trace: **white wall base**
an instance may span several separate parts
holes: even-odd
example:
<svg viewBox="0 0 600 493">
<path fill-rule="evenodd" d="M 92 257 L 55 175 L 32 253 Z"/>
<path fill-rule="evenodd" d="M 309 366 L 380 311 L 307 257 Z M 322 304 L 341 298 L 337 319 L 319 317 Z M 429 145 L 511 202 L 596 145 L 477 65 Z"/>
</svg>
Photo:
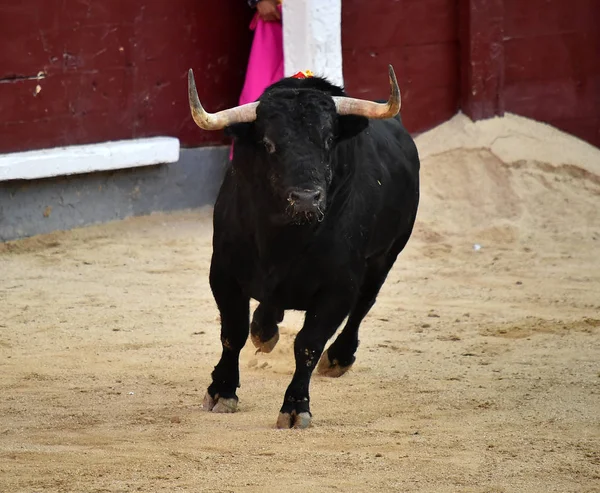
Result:
<svg viewBox="0 0 600 493">
<path fill-rule="evenodd" d="M 102 143 L 46 149 L 0 155 L 0 181 L 22 179 L 35 179 L 55 176 L 85 173 L 135 167 L 165 163 L 177 162 L 179 158 L 180 143 L 179 139 L 170 137 L 155 137 L 149 138 L 106 142 Z"/>
<path fill-rule="evenodd" d="M 297 0 L 283 2 L 284 71 L 286 76 L 290 76 L 300 71 L 310 70 L 317 76 L 324 76 L 332 83 L 343 86 L 341 34 L 341 0 Z"/>
</svg>

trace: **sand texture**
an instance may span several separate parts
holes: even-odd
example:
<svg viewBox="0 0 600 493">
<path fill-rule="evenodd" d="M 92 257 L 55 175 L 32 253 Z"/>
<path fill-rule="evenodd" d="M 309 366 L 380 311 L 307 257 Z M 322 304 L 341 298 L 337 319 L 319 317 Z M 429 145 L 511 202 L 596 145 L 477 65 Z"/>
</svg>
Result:
<svg viewBox="0 0 600 493">
<path fill-rule="evenodd" d="M 199 406 L 220 353 L 218 315 L 208 284 L 211 238 L 210 210 L 156 215 L 0 244 L 0 492 L 307 492 L 362 492 L 373 491 L 501 493 L 600 492 L 600 151 L 553 129 L 512 115 L 475 124 L 460 115 L 416 139 L 422 156 L 422 200 L 415 233 L 393 269 L 376 304 L 362 326 L 357 361 L 350 372 L 337 380 L 314 375 L 312 385 L 313 426 L 306 430 L 275 430 L 275 420 L 293 369 L 292 342 L 303 320 L 300 313 L 286 312 L 279 343 L 272 353 L 255 355 L 250 340 L 241 356 L 240 412 L 230 415 L 204 413 Z"/>
</svg>

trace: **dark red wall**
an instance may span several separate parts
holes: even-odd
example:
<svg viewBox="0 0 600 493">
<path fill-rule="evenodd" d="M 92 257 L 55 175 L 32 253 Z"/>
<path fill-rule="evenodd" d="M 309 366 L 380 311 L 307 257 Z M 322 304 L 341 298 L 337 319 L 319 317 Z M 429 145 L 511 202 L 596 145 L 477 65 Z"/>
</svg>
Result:
<svg viewBox="0 0 600 493">
<path fill-rule="evenodd" d="M 185 146 L 222 142 L 222 133 L 199 132 L 190 117 L 186 94 L 188 68 L 193 67 L 201 97 L 207 108 L 217 110 L 237 104 L 248 57 L 251 33 L 248 29 L 251 13 L 245 1 L 159 0 L 109 0 L 87 1 L 65 0 L 2 0 L 0 6 L 0 152 L 6 152 L 156 135 L 176 135 Z M 47 75 L 41 81 L 30 80 L 41 71 Z M 37 96 L 33 93 L 38 83 L 42 89 Z"/>
<path fill-rule="evenodd" d="M 209 1 L 205 0 L 0 0 L 0 153 L 41 148 L 158 135 L 177 135 L 185 147 L 225 142 L 221 132 L 199 132 L 190 117 L 186 95 L 187 68 L 194 68 L 200 95 L 208 110 L 213 111 L 237 104 L 244 77 L 251 37 L 248 26 L 252 13 L 244 0 Z M 342 33 L 345 87 L 353 96 L 378 99 L 388 97 L 387 64 L 393 64 L 401 86 L 403 119 L 411 132 L 423 131 L 453 116 L 459 108 L 476 119 L 510 111 L 553 124 L 600 147 L 600 0 L 342 0 Z M 41 81 L 34 80 L 39 71 L 46 75 Z M 42 91 L 34 95 L 38 83 Z"/>
<path fill-rule="evenodd" d="M 344 77 L 347 91 L 357 97 L 378 99 L 387 98 L 389 87 L 387 72 L 388 63 L 393 65 L 401 88 L 403 121 L 409 130 L 416 132 L 425 130 L 452 117 L 458 109 L 459 83 L 458 13 L 455 0 L 342 0 L 342 40 Z"/>
<path fill-rule="evenodd" d="M 407 127 L 414 132 L 427 129 L 449 118 L 460 108 L 474 119 L 487 118 L 508 111 L 549 123 L 600 147 L 600 0 L 369 0 L 343 0 L 343 40 L 344 74 L 348 91 L 362 97 L 384 98 L 387 90 L 386 65 L 393 63 L 399 80 L 403 99 L 402 114 Z"/>
<path fill-rule="evenodd" d="M 504 41 L 505 69 L 504 98 L 506 110 L 548 123 L 580 137 L 600 147 L 600 0 L 504 0 Z"/>
</svg>

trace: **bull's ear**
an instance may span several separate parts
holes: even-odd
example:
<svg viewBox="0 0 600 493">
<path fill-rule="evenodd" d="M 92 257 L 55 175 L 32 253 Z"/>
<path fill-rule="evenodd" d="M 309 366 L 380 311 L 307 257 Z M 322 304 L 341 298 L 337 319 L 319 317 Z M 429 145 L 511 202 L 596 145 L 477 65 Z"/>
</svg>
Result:
<svg viewBox="0 0 600 493">
<path fill-rule="evenodd" d="M 253 139 L 253 133 L 254 123 L 237 123 L 232 125 L 225 128 L 224 131 L 225 135 L 234 139 L 239 140 Z"/>
<path fill-rule="evenodd" d="M 343 140 L 351 138 L 357 135 L 368 127 L 369 123 L 368 118 L 362 116 L 352 115 L 340 115 L 338 118 L 338 140 Z"/>
</svg>

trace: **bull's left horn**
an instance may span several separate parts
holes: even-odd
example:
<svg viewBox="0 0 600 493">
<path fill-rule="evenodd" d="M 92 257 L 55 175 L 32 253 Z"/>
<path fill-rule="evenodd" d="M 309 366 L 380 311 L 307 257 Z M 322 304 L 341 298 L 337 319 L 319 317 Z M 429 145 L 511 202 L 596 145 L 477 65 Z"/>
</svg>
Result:
<svg viewBox="0 0 600 493">
<path fill-rule="evenodd" d="M 389 64 L 390 96 L 386 103 L 378 103 L 371 101 L 346 97 L 333 97 L 337 110 L 338 114 L 343 115 L 357 115 L 375 119 L 384 119 L 391 118 L 397 115 L 401 107 L 401 99 L 400 92 L 396 77 L 392 66 Z"/>
<path fill-rule="evenodd" d="M 251 122 L 256 119 L 256 109 L 259 102 L 255 102 L 231 108 L 212 114 L 205 111 L 199 99 L 192 69 L 189 69 L 188 76 L 188 91 L 189 103 L 193 119 L 200 128 L 207 130 L 218 130 L 236 123 Z"/>
</svg>

